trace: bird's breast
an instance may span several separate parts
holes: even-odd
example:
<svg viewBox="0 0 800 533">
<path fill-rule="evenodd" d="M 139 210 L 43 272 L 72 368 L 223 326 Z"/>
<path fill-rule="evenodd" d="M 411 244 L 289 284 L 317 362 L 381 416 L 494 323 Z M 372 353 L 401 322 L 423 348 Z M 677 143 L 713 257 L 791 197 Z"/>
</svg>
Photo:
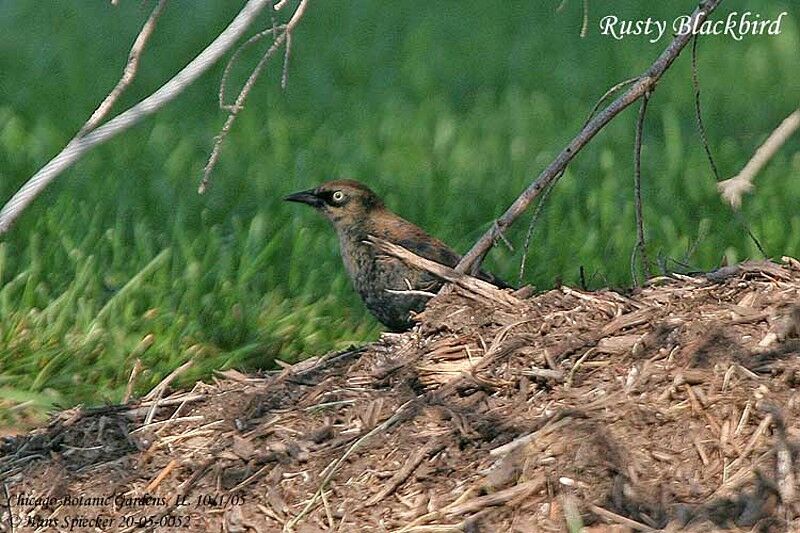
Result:
<svg viewBox="0 0 800 533">
<path fill-rule="evenodd" d="M 420 312 L 430 298 L 416 293 L 402 294 L 406 291 L 425 291 L 436 292 L 441 285 L 439 280 L 420 270 L 410 267 L 396 258 L 377 253 L 374 247 L 366 243 L 361 239 L 340 235 L 340 243 L 342 260 L 356 290 L 369 310 L 382 322 L 393 329 L 404 329 L 410 325 L 409 316 L 411 311 Z"/>
</svg>

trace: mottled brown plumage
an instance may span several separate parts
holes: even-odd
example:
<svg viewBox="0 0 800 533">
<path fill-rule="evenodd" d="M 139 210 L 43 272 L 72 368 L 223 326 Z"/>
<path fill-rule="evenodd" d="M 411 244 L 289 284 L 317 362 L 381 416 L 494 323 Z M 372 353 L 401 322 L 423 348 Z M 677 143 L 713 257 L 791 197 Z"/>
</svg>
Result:
<svg viewBox="0 0 800 533">
<path fill-rule="evenodd" d="M 402 331 L 411 327 L 410 312 L 420 312 L 430 298 L 424 295 L 396 291 L 416 291 L 437 292 L 444 282 L 431 274 L 409 266 L 398 259 L 379 254 L 365 239 L 369 234 L 404 247 L 425 258 L 450 267 L 455 267 L 461 258 L 445 244 L 386 208 L 382 200 L 366 186 L 354 180 L 336 180 L 324 183 L 317 188 L 289 195 L 284 200 L 304 203 L 313 206 L 331 221 L 338 235 L 343 262 L 356 290 L 372 314 L 391 330 Z M 490 273 L 480 272 L 478 277 L 500 287 L 508 286 Z"/>
</svg>

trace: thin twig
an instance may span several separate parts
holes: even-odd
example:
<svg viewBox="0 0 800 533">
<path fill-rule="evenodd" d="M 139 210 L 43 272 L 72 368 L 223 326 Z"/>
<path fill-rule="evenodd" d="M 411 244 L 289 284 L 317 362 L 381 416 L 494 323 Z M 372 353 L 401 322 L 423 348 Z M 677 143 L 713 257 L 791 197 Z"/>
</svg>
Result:
<svg viewBox="0 0 800 533">
<path fill-rule="evenodd" d="M 219 159 L 222 146 L 251 91 L 267 63 L 284 42 L 288 44 L 291 34 L 304 15 L 308 4 L 308 0 L 301 0 L 293 15 L 282 31 L 276 35 L 275 40 L 254 68 L 238 95 L 234 103 L 228 110 L 229 114 L 222 128 L 216 137 L 210 156 L 204 168 L 203 175 L 198 190 L 198 194 L 204 194 L 207 190 L 211 174 Z M 277 4 L 274 9 L 279 9 Z"/>
<path fill-rule="evenodd" d="M 577 371 L 580 367 L 586 360 L 591 355 L 596 352 L 594 348 L 590 348 L 579 358 L 571 368 L 565 382 L 565 388 L 569 389 L 572 385 L 574 377 Z"/>
<path fill-rule="evenodd" d="M 404 290 L 385 289 L 385 292 L 392 294 L 398 294 L 412 296 L 419 296 L 428 298 L 432 298 L 436 296 L 436 294 L 428 291 L 408 289 Z"/>
<path fill-rule="evenodd" d="M 150 408 L 144 422 L 144 426 L 151 423 L 159 406 L 159 404 L 164 392 L 171 382 L 187 370 L 193 365 L 193 360 L 190 359 L 174 370 L 167 376 L 149 393 L 142 399 L 146 401 L 153 400 L 152 406 Z"/>
<path fill-rule="evenodd" d="M 597 111 L 607 98 L 617 92 L 618 90 L 639 80 L 638 76 L 620 82 L 608 89 L 598 100 L 588 115 L 582 127 L 586 127 L 592 119 Z"/>
<path fill-rule="evenodd" d="M 650 266 L 646 252 L 646 243 L 645 239 L 641 190 L 641 152 L 644 122 L 649 98 L 649 94 L 646 92 L 642 99 L 637 120 L 634 151 L 634 188 L 635 210 L 637 233 L 637 240 L 631 262 L 631 270 L 634 286 L 638 287 L 639 285 L 635 267 L 635 258 L 637 254 L 640 260 L 642 270 L 645 276 L 645 282 L 650 273 Z"/>
<path fill-rule="evenodd" d="M 589 0 L 583 0 L 583 14 L 582 25 L 580 33 L 580 38 L 585 38 L 587 34 L 588 30 L 589 18 Z"/>
<path fill-rule="evenodd" d="M 162 518 L 173 514 L 180 501 L 191 492 L 196 484 L 204 477 L 211 467 L 220 458 L 211 456 L 196 468 L 192 476 L 178 487 L 176 496 L 170 499 L 171 503 L 164 508 L 157 514 L 153 516 L 152 525 L 146 527 L 142 533 L 148 533 L 153 531 L 159 527 L 159 523 Z M 123 530 L 123 533 L 129 533 L 138 529 L 141 530 L 141 525 L 136 525 Z"/>
<path fill-rule="evenodd" d="M 137 358 L 132 369 L 126 388 L 122 401 L 122 404 L 127 404 L 130 399 L 136 379 L 142 367 L 141 359 Z"/>
<path fill-rule="evenodd" d="M 543 210 L 545 204 L 554 185 L 550 184 L 543 193 L 541 198 L 534 211 L 527 231 L 523 247 L 523 253 L 520 265 L 518 280 L 518 286 L 522 286 L 529 249 L 534 230 Z"/>
<path fill-rule="evenodd" d="M 14 195 L 0 211 L 0 235 L 5 234 L 29 204 L 59 175 L 78 161 L 91 149 L 107 141 L 138 123 L 146 117 L 153 114 L 178 96 L 233 46 L 256 18 L 262 9 L 268 5 L 269 0 L 249 0 L 225 30 L 207 47 L 176 75 L 155 92 L 108 122 L 83 136 L 77 136 L 68 143 L 65 148 L 32 176 Z"/>
<path fill-rule="evenodd" d="M 571 415 L 568 411 L 561 411 L 552 416 L 547 422 L 536 430 L 516 438 L 510 442 L 489 451 L 490 457 L 500 457 L 508 454 L 522 447 L 527 445 L 534 440 L 550 434 L 555 431 L 561 429 L 565 426 L 573 422 Z"/>
<path fill-rule="evenodd" d="M 691 58 L 692 68 L 692 81 L 694 93 L 695 113 L 697 129 L 710 166 L 717 181 L 722 179 L 711 152 L 703 119 L 702 118 L 700 92 L 697 63 L 697 54 L 698 36 L 695 35 L 692 44 L 692 54 Z"/>
<path fill-rule="evenodd" d="M 708 234 L 711 225 L 706 222 L 701 222 L 698 231 L 697 237 L 689 246 L 685 254 L 682 263 L 675 260 L 675 263 L 688 268 L 688 263 L 694 255 L 702 242 L 703 242 L 708 235 Z"/>
<path fill-rule="evenodd" d="M 596 514 L 606 519 L 634 530 L 638 531 L 651 532 L 656 530 L 646 525 L 636 521 L 613 512 L 607 509 L 591 504 L 590 503 L 589 509 Z"/>
<path fill-rule="evenodd" d="M 275 35 L 275 32 L 278 25 L 277 23 L 277 19 L 275 15 L 276 9 L 275 11 L 274 0 L 270 0 L 270 7 L 269 11 L 270 13 L 270 17 L 271 27 L 273 31 L 273 35 Z"/>
<path fill-rule="evenodd" d="M 474 513 L 489 507 L 503 505 L 514 499 L 521 499 L 541 490 L 546 484 L 546 479 L 542 476 L 484 496 L 480 496 L 457 505 L 445 507 L 442 511 L 448 516 L 457 516 L 465 514 Z"/>
<path fill-rule="evenodd" d="M 498 239 L 501 240 L 512 253 L 514 252 L 514 248 L 512 243 L 509 240 L 504 234 L 501 230 L 498 234 Z"/>
<path fill-rule="evenodd" d="M 127 62 L 122 75 L 117 84 L 98 107 L 89 119 L 83 126 L 76 137 L 82 137 L 88 132 L 94 130 L 102 121 L 122 94 L 133 81 L 137 73 L 141 56 L 166 5 L 167 0 L 159 0 L 159 1 L 142 27 L 130 50 Z"/>
<path fill-rule="evenodd" d="M 292 38 L 291 34 L 287 34 L 283 67 L 281 79 L 281 88 L 285 91 L 288 85 L 288 71 L 291 54 L 291 50 Z"/>
<path fill-rule="evenodd" d="M 169 462 L 150 483 L 146 486 L 145 491 L 147 493 L 152 493 L 161 483 L 175 468 L 178 464 L 178 460 L 173 458 Z"/>
<path fill-rule="evenodd" d="M 473 246 L 458 264 L 456 270 L 463 273 L 477 270 L 484 256 L 493 245 L 498 234 L 506 230 L 543 191 L 550 183 L 554 182 L 570 161 L 590 142 L 593 137 L 621 112 L 646 93 L 653 90 L 655 85 L 664 73 L 672 64 L 689 41 L 691 36 L 689 32 L 676 36 L 670 44 L 640 78 L 622 95 L 616 99 L 583 128 L 573 140 L 564 148 L 550 165 L 525 189 L 505 212 Z M 690 17 L 689 24 L 695 27 L 705 21 L 723 0 L 706 0 L 697 7 Z"/>
<path fill-rule="evenodd" d="M 328 503 L 325 491 L 321 492 L 321 498 L 328 522 L 329 531 L 333 531 L 336 529 L 332 511 L 331 511 L 329 503 Z"/>
<path fill-rule="evenodd" d="M 458 285 L 470 293 L 491 301 L 504 308 L 519 309 L 522 302 L 512 295 L 483 280 L 459 273 L 448 267 L 417 255 L 401 246 L 370 235 L 365 242 L 369 243 L 382 253 L 396 257 L 409 265 L 431 273 L 451 283 Z"/>
<path fill-rule="evenodd" d="M 722 178 L 714 159 L 707 138 L 706 131 L 702 117 L 699 80 L 698 76 L 697 59 L 697 49 L 698 37 L 696 34 L 693 39 L 692 50 L 692 81 L 694 93 L 695 111 L 696 122 L 701 141 L 710 166 L 717 182 L 721 182 Z M 747 221 L 739 211 L 734 210 L 734 216 L 756 246 L 764 258 L 769 257 L 763 247 L 759 240 L 752 231 Z"/>
<path fill-rule="evenodd" d="M 580 33 L 580 38 L 585 38 L 588 32 L 588 12 L 589 8 L 588 4 L 588 0 L 582 0 L 582 21 Z M 559 13 L 563 10 L 567 3 L 567 0 L 562 0 L 559 5 L 556 9 L 556 12 Z"/>
<path fill-rule="evenodd" d="M 218 97 L 220 109 L 231 112 L 233 112 L 235 108 L 233 104 L 226 104 L 226 99 L 227 85 L 231 70 L 236 63 L 243 52 L 251 46 L 255 44 L 268 35 L 277 35 L 277 32 L 285 30 L 285 25 L 276 26 L 273 22 L 273 26 L 259 32 L 251 37 L 236 49 L 226 64 L 222 75 Z"/>
</svg>

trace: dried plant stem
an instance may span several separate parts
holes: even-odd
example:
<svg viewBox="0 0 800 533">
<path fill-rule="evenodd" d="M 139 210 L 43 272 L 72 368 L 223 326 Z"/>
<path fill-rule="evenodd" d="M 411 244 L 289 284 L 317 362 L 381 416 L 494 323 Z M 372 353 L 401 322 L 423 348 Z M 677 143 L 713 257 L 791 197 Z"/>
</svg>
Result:
<svg viewBox="0 0 800 533">
<path fill-rule="evenodd" d="M 90 150 L 128 129 L 159 110 L 178 96 L 234 45 L 270 0 L 249 0 L 226 29 L 219 34 L 214 41 L 177 74 L 151 95 L 109 121 L 82 136 L 78 135 L 69 142 L 64 149 L 33 175 L 14 195 L 0 211 L 0 235 L 6 233 L 25 208 L 60 174 L 79 160 Z"/>
<path fill-rule="evenodd" d="M 142 399 L 146 401 L 152 400 L 153 402 L 148 412 L 143 425 L 147 425 L 152 422 L 164 393 L 169 385 L 178 377 L 193 366 L 193 360 L 190 359 L 174 370 L 167 376 Z"/>
<path fill-rule="evenodd" d="M 404 483 L 413 472 L 427 457 L 431 456 L 437 451 L 444 447 L 444 444 L 438 441 L 434 441 L 420 449 L 408 459 L 403 467 L 399 469 L 386 485 L 377 493 L 369 499 L 365 506 L 371 507 L 379 503 L 394 492 L 398 487 Z"/>
<path fill-rule="evenodd" d="M 409 400 L 398 408 L 394 415 L 362 436 L 351 445 L 342 456 L 341 456 L 328 467 L 318 489 L 314 495 L 307 503 L 300 513 L 286 523 L 283 529 L 284 532 L 294 531 L 292 530 L 307 513 L 316 505 L 327 485 L 343 462 L 357 449 L 365 442 L 377 434 L 385 432 L 390 428 L 398 421 L 407 415 L 407 410 L 416 405 L 416 400 Z"/>
<path fill-rule="evenodd" d="M 598 506 L 590 504 L 589 509 L 596 514 L 608 520 L 627 527 L 627 528 L 638 531 L 650 532 L 655 531 L 653 528 L 641 523 Z"/>
<path fill-rule="evenodd" d="M 502 490 L 484 496 L 480 496 L 457 505 L 448 506 L 441 511 L 450 517 L 479 512 L 488 507 L 490 507 L 508 504 L 511 500 L 524 498 L 541 490 L 545 487 L 546 483 L 544 476 L 540 476 L 528 481 L 523 482 Z"/>
<path fill-rule="evenodd" d="M 424 258 L 399 245 L 384 240 L 374 236 L 368 236 L 367 243 L 371 244 L 380 252 L 397 258 L 409 265 L 431 273 L 466 290 L 469 294 L 491 301 L 497 305 L 509 309 L 517 309 L 521 302 L 516 297 L 483 280 L 460 273 L 446 266 Z"/>
<path fill-rule="evenodd" d="M 301 0 L 290 20 L 276 36 L 274 41 L 251 72 L 233 104 L 229 106 L 225 106 L 223 101 L 224 95 L 223 85 L 221 85 L 220 96 L 221 106 L 228 110 L 229 114 L 222 128 L 216 137 L 210 156 L 204 168 L 203 175 L 198 190 L 198 194 L 203 194 L 207 190 L 211 174 L 219 159 L 222 146 L 251 91 L 267 63 L 281 46 L 285 43 L 287 48 L 282 79 L 283 83 L 287 78 L 287 67 L 290 51 L 291 34 L 304 15 L 308 4 L 308 0 Z M 272 32 L 272 29 L 258 34 L 262 37 L 266 34 Z M 225 75 L 229 72 L 231 62 L 229 62 Z M 260 36 L 256 35 L 251 40 Z M 276 4 L 275 9 L 280 8 Z"/>
<path fill-rule="evenodd" d="M 521 215 L 534 199 L 538 197 L 548 185 L 555 181 L 575 155 L 587 145 L 595 135 L 622 111 L 645 94 L 652 91 L 658 81 L 688 43 L 691 35 L 678 35 L 648 69 L 626 92 L 616 99 L 585 126 L 578 134 L 559 154 L 555 159 L 518 197 L 506 211 L 474 245 L 470 251 L 463 257 L 456 270 L 463 273 L 477 271 L 486 253 L 490 250 L 499 234 L 503 232 Z M 723 0 L 706 0 L 697 7 L 690 17 L 689 23 L 693 25 L 702 24 Z"/>
<path fill-rule="evenodd" d="M 752 157 L 739 173 L 734 177 L 717 183 L 718 190 L 726 201 L 735 209 L 740 208 L 742 195 L 750 191 L 753 186 L 752 180 L 785 143 L 800 127 L 800 107 L 786 117 L 782 122 L 769 136 L 766 140 L 756 151 Z"/>
<path fill-rule="evenodd" d="M 589 0 L 583 0 L 583 10 L 582 25 L 580 33 L 580 37 L 585 38 L 588 32 L 589 16 Z"/>
<path fill-rule="evenodd" d="M 142 368 L 142 363 L 140 358 L 137 358 L 132 369 L 125 391 L 122 401 L 122 404 L 127 404 L 131 398 L 136 379 Z"/>
<path fill-rule="evenodd" d="M 219 97 L 219 105 L 220 109 L 231 112 L 235 109 L 233 104 L 226 104 L 227 83 L 232 69 L 243 52 L 269 35 L 275 35 L 280 31 L 285 31 L 286 25 L 273 25 L 272 27 L 265 29 L 251 37 L 236 49 L 226 64 L 220 84 Z"/>
</svg>

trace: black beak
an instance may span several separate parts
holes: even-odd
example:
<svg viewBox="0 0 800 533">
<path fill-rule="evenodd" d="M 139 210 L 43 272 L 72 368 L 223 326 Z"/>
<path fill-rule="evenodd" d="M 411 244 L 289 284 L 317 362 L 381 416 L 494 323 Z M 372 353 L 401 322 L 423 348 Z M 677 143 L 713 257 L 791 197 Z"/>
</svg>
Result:
<svg viewBox="0 0 800 533">
<path fill-rule="evenodd" d="M 322 206 L 324 202 L 320 197 L 316 195 L 315 190 L 311 189 L 312 190 L 303 191 L 291 194 L 284 198 L 285 201 L 295 202 L 307 204 L 313 207 L 317 208 Z"/>
</svg>

